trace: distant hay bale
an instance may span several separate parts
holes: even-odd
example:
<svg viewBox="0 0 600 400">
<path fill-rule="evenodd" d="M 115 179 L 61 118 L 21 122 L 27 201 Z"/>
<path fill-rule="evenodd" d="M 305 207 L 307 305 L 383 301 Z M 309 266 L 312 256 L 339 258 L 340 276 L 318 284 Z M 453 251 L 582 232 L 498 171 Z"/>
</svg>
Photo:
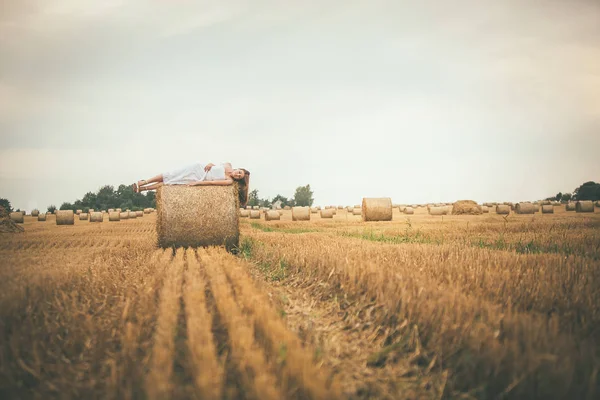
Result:
<svg viewBox="0 0 600 400">
<path fill-rule="evenodd" d="M 448 214 L 448 210 L 445 206 L 443 207 L 436 207 L 434 206 L 429 208 L 429 215 L 436 215 L 434 216 L 441 215 L 446 215 Z"/>
<path fill-rule="evenodd" d="M 393 212 L 392 207 L 391 198 L 363 198 L 362 205 L 362 215 L 363 221 L 391 221 L 393 216 Z"/>
<path fill-rule="evenodd" d="M 10 215 L 10 220 L 15 223 L 24 223 L 24 214 L 23 216 L 22 212 L 11 212 Z"/>
<path fill-rule="evenodd" d="M 595 206 L 599 208 L 600 208 L 600 200 L 599 200 L 595 202 Z"/>
<path fill-rule="evenodd" d="M 483 213 L 482 208 L 475 201 L 471 200 L 460 200 L 455 202 L 452 206 L 451 213 L 453 215 L 479 215 Z"/>
<path fill-rule="evenodd" d="M 245 209 L 241 209 L 240 212 L 240 217 L 247 218 L 248 216 L 249 218 L 250 210 Z"/>
<path fill-rule="evenodd" d="M 249 217 L 251 219 L 260 219 L 260 211 L 258 210 L 250 210 Z"/>
<path fill-rule="evenodd" d="M 137 218 L 137 212 L 133 211 L 129 211 L 128 213 L 129 215 L 129 219 L 133 219 Z"/>
<path fill-rule="evenodd" d="M 319 209 L 316 207 L 311 207 L 310 209 L 311 213 L 315 214 L 319 212 Z"/>
<path fill-rule="evenodd" d="M 136 211 L 137 218 L 138 217 L 142 217 L 144 216 L 144 212 L 142 211 Z"/>
<path fill-rule="evenodd" d="M 125 220 L 129 219 L 129 212 L 123 211 L 121 212 L 119 212 L 120 220 Z"/>
<path fill-rule="evenodd" d="M 337 209 L 334 207 L 330 207 L 330 211 L 331 210 L 333 215 L 337 215 Z"/>
<path fill-rule="evenodd" d="M 75 211 L 76 215 L 79 215 L 83 213 L 83 210 L 79 209 Z"/>
<path fill-rule="evenodd" d="M 352 215 L 355 215 L 360 216 L 362 213 L 362 209 L 360 208 L 353 208 L 352 211 Z"/>
<path fill-rule="evenodd" d="M 103 213 L 101 212 L 94 212 L 90 214 L 90 222 L 103 222 Z"/>
<path fill-rule="evenodd" d="M 118 209 L 114 210 L 120 213 L 122 212 L 122 209 L 120 208 L 116 208 Z"/>
<path fill-rule="evenodd" d="M 239 244 L 239 207 L 238 184 L 223 186 L 202 186 L 192 187 L 181 185 L 164 185 L 158 189 L 156 195 L 157 213 L 156 222 L 159 245 L 164 248 L 169 247 L 193 247 L 217 245 L 224 245 L 228 251 L 236 248 Z M 257 213 L 260 217 L 260 211 L 254 210 L 250 213 Z"/>
<path fill-rule="evenodd" d="M 500 204 L 496 206 L 496 214 L 502 215 L 506 215 L 510 214 L 511 208 L 509 205 L 501 204 Z"/>
<path fill-rule="evenodd" d="M 485 205 L 481 206 L 482 213 L 489 213 L 489 207 Z"/>
<path fill-rule="evenodd" d="M 74 217 L 75 213 L 71 210 L 59 210 L 56 215 L 56 225 L 74 225 Z"/>
<path fill-rule="evenodd" d="M 143 211 L 144 214 L 150 214 L 152 211 L 152 209 L 150 208 L 145 208 Z"/>
<path fill-rule="evenodd" d="M 111 208 L 109 208 L 108 211 L 108 213 L 114 212 L 115 210 Z"/>
<path fill-rule="evenodd" d="M 278 211 L 276 210 L 270 210 L 265 213 L 265 221 L 278 220 L 280 220 L 280 215 Z"/>
<path fill-rule="evenodd" d="M 41 221 L 42 222 L 47 220 L 47 215 L 43 213 L 41 213 L 37 216 L 38 220 L 39 221 Z"/>
<path fill-rule="evenodd" d="M 541 209 L 542 214 L 553 214 L 554 212 L 554 206 L 552 205 L 543 205 L 542 204 Z"/>
<path fill-rule="evenodd" d="M 516 204 L 515 209 L 516 213 L 519 214 L 534 214 L 535 212 L 535 207 L 532 203 L 526 202 L 520 202 Z"/>
<path fill-rule="evenodd" d="M 544 200 L 539 203 L 542 205 L 551 205 L 551 201 L 547 200 Z"/>
<path fill-rule="evenodd" d="M 576 211 L 576 203 L 572 202 L 570 202 L 565 205 L 565 210 L 568 211 Z"/>
<path fill-rule="evenodd" d="M 37 217 L 39 214 L 39 210 L 35 209 L 33 211 L 32 209 L 31 216 L 33 217 Z"/>
<path fill-rule="evenodd" d="M 293 207 L 292 210 L 292 220 L 295 221 L 309 221 L 310 219 L 310 208 L 308 207 Z"/>
<path fill-rule="evenodd" d="M 281 209 L 277 209 L 279 210 L 275 210 L 279 213 L 280 216 L 284 214 L 284 211 Z"/>
<path fill-rule="evenodd" d="M 89 214 L 93 213 L 94 211 L 95 213 L 95 209 L 90 208 L 88 211 Z"/>
<path fill-rule="evenodd" d="M 89 219 L 89 214 L 87 213 L 82 213 L 78 214 L 79 216 L 79 220 L 85 220 L 85 221 Z"/>
<path fill-rule="evenodd" d="M 120 213 L 116 211 L 112 211 L 110 212 L 109 213 L 109 222 L 115 222 L 120 221 Z"/>
<path fill-rule="evenodd" d="M 320 211 L 320 217 L 323 218 L 333 218 L 333 214 L 332 209 L 326 208 L 321 210 Z"/>
<path fill-rule="evenodd" d="M 344 206 L 340 205 L 339 206 L 338 204 L 337 209 L 342 210 L 344 209 Z"/>
<path fill-rule="evenodd" d="M 252 209 L 254 210 L 258 210 L 261 208 L 258 206 L 253 206 Z"/>
<path fill-rule="evenodd" d="M 325 208 L 327 210 L 331 208 L 331 206 L 327 205 L 323 208 Z"/>
<path fill-rule="evenodd" d="M 414 213 L 414 208 L 412 207 L 404 207 L 403 213 L 407 215 L 413 215 Z"/>
<path fill-rule="evenodd" d="M 291 206 L 287 206 L 287 205 L 282 208 L 287 211 L 291 210 Z"/>
<path fill-rule="evenodd" d="M 576 212 L 579 213 L 586 213 L 590 212 L 593 213 L 594 211 L 594 203 L 591 201 L 577 201 L 576 204 Z"/>
</svg>

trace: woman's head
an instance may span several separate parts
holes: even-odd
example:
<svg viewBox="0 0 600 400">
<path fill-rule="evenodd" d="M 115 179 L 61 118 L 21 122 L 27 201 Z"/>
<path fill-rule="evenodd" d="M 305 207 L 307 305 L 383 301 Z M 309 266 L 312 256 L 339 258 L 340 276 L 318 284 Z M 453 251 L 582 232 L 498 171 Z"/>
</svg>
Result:
<svg viewBox="0 0 600 400">
<path fill-rule="evenodd" d="M 241 168 L 239 169 L 235 169 L 232 173 L 232 177 L 238 184 L 238 188 L 240 207 L 245 207 L 248 200 L 249 190 L 249 186 L 250 172 L 245 169 Z"/>
</svg>

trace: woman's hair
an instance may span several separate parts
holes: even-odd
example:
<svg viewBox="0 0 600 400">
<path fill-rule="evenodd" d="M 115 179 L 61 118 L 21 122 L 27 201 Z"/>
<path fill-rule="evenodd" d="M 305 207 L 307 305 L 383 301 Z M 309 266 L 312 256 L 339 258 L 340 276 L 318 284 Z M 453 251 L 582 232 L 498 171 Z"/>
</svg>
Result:
<svg viewBox="0 0 600 400">
<path fill-rule="evenodd" d="M 244 171 L 244 178 L 235 181 L 238 183 L 238 193 L 239 197 L 240 207 L 245 207 L 247 203 L 248 199 L 249 191 L 249 185 L 250 173 L 247 169 L 239 168 Z"/>
</svg>

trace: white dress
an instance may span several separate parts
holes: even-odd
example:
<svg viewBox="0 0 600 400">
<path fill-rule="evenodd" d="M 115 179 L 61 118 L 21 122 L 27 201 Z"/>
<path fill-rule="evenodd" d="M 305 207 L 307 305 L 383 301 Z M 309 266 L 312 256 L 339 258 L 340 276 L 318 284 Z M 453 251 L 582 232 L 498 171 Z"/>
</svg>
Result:
<svg viewBox="0 0 600 400">
<path fill-rule="evenodd" d="M 176 170 L 163 173 L 163 183 L 170 185 L 183 185 L 199 181 L 225 180 L 225 168 L 224 164 L 214 165 L 207 174 L 204 169 L 207 164 L 195 163 Z"/>
</svg>

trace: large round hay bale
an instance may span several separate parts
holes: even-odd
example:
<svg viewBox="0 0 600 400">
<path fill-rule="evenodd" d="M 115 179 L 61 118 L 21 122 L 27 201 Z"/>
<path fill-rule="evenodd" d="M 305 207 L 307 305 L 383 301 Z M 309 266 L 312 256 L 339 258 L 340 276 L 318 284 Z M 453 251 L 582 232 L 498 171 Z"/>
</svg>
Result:
<svg viewBox="0 0 600 400">
<path fill-rule="evenodd" d="M 441 215 L 446 215 L 448 214 L 448 210 L 445 206 L 443 207 L 435 207 L 435 206 L 429 208 L 429 215 L 436 215 L 434 216 Z"/>
<path fill-rule="evenodd" d="M 532 203 L 526 202 L 520 202 L 516 204 L 515 209 L 516 213 L 519 214 L 534 214 L 535 212 L 535 207 Z"/>
<path fill-rule="evenodd" d="M 317 207 L 311 207 L 310 210 L 310 212 L 314 214 L 318 213 L 318 211 L 319 211 Z"/>
<path fill-rule="evenodd" d="M 86 221 L 89 219 L 89 214 L 87 213 L 80 213 L 79 215 L 78 213 L 79 219 L 79 220 L 83 220 Z"/>
<path fill-rule="evenodd" d="M 485 205 L 481 206 L 482 213 L 489 213 L 489 207 Z"/>
<path fill-rule="evenodd" d="M 56 215 L 56 225 L 74 225 L 74 217 L 75 213 L 71 210 L 59 210 Z"/>
<path fill-rule="evenodd" d="M 241 210 L 240 211 L 240 217 L 246 218 L 249 217 L 250 211 L 251 210 L 243 209 Z"/>
<path fill-rule="evenodd" d="M 103 222 L 103 213 L 101 212 L 94 212 L 90 214 L 90 222 Z"/>
<path fill-rule="evenodd" d="M 133 219 L 137 218 L 137 212 L 133 211 L 129 211 L 128 213 L 129 217 L 129 219 Z"/>
<path fill-rule="evenodd" d="M 355 215 L 360 216 L 362 213 L 362 209 L 360 208 L 353 208 L 352 211 L 352 215 Z"/>
<path fill-rule="evenodd" d="M 37 217 L 38 221 L 46 221 L 47 217 L 47 215 L 43 213 L 40 213 Z"/>
<path fill-rule="evenodd" d="M 393 212 L 391 198 L 363 198 L 362 205 L 362 215 L 363 221 L 392 221 Z"/>
<path fill-rule="evenodd" d="M 576 203 L 572 202 L 570 202 L 565 205 L 565 210 L 568 211 L 576 211 Z"/>
<path fill-rule="evenodd" d="M 194 247 L 216 245 L 224 245 L 229 251 L 238 246 L 239 242 L 239 214 L 238 185 L 234 184 L 225 186 L 200 186 L 192 187 L 181 185 L 165 185 L 159 188 L 156 195 L 157 213 L 157 226 L 158 242 L 161 247 L 186 246 Z M 257 213 L 260 217 L 260 211 L 254 209 L 251 213 Z"/>
<path fill-rule="evenodd" d="M 119 216 L 120 220 L 125 220 L 129 219 L 129 212 L 123 211 L 121 212 L 119 212 Z"/>
<path fill-rule="evenodd" d="M 251 219 L 260 219 L 260 215 L 261 215 L 259 210 L 250 210 L 249 217 Z"/>
<path fill-rule="evenodd" d="M 510 205 L 500 204 L 496 206 L 496 213 L 500 215 L 506 215 L 510 214 L 511 209 Z"/>
<path fill-rule="evenodd" d="M 11 212 L 10 215 L 10 220 L 15 223 L 24 223 L 24 217 L 23 213 L 19 211 L 20 212 Z"/>
<path fill-rule="evenodd" d="M 474 201 L 470 200 L 460 200 L 455 202 L 452 206 L 451 213 L 454 215 L 479 215 L 483 212 L 480 206 Z"/>
<path fill-rule="evenodd" d="M 293 207 L 292 210 L 292 220 L 295 221 L 309 221 L 310 219 L 310 208 L 308 207 Z"/>
<path fill-rule="evenodd" d="M 593 213 L 594 211 L 594 205 L 592 201 L 577 201 L 576 204 L 576 212 L 579 213 L 585 213 L 589 212 Z"/>
<path fill-rule="evenodd" d="M 280 215 L 278 211 L 276 210 L 270 210 L 265 213 L 265 221 L 278 220 L 280 220 Z"/>
<path fill-rule="evenodd" d="M 136 211 L 137 218 L 138 217 L 142 217 L 144 216 L 144 212 L 140 210 L 141 211 Z"/>
<path fill-rule="evenodd" d="M 552 205 L 543 205 L 542 204 L 541 209 L 542 214 L 553 214 L 554 212 L 554 206 Z"/>
<path fill-rule="evenodd" d="M 333 214 L 332 209 L 328 208 L 327 208 L 320 210 L 320 217 L 323 218 L 333 218 Z"/>
<path fill-rule="evenodd" d="M 109 212 L 109 222 L 113 222 L 120 221 L 120 213 L 116 211 L 111 211 L 113 212 Z"/>
<path fill-rule="evenodd" d="M 403 213 L 407 215 L 413 215 L 414 213 L 414 208 L 412 207 L 407 207 L 409 206 L 405 207 L 404 208 Z"/>
<path fill-rule="evenodd" d="M 39 216 L 40 212 L 39 214 L 39 210 L 35 209 L 33 211 L 32 209 L 31 215 L 32 217 L 36 217 Z"/>
</svg>

